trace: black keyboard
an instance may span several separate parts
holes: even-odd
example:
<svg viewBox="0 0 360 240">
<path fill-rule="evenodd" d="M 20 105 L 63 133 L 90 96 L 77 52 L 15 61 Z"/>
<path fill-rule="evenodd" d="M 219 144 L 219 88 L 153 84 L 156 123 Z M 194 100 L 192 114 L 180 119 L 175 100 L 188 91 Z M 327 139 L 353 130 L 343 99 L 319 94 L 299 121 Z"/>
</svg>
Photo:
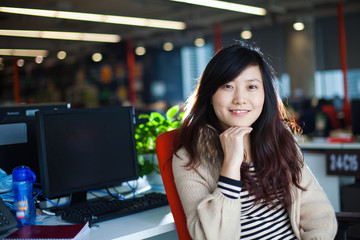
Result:
<svg viewBox="0 0 360 240">
<path fill-rule="evenodd" d="M 12 214 L 10 210 L 6 205 L 0 197 L 0 234 L 5 232 L 11 229 L 16 227 L 18 223 L 14 216 Z"/>
<path fill-rule="evenodd" d="M 90 201 L 77 205 L 73 205 L 69 207 L 62 210 L 60 214 L 62 219 L 69 222 L 76 223 L 89 222 L 90 224 L 104 221 L 124 216 L 155 208 L 162 206 L 168 205 L 168 201 L 166 195 L 162 193 L 156 192 L 152 192 L 139 197 L 132 198 L 124 200 L 113 199 Z"/>
</svg>

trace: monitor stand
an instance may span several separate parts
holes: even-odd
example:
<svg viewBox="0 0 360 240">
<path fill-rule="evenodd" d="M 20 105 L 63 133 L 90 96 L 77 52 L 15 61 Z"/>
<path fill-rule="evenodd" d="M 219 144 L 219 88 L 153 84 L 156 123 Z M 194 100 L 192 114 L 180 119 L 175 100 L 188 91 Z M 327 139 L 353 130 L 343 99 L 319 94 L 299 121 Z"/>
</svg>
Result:
<svg viewBox="0 0 360 240">
<path fill-rule="evenodd" d="M 80 204 L 86 204 L 87 200 L 88 200 L 87 197 L 87 191 L 83 191 L 81 192 L 76 192 L 71 194 L 71 199 L 69 205 L 70 206 L 72 206 Z"/>
</svg>

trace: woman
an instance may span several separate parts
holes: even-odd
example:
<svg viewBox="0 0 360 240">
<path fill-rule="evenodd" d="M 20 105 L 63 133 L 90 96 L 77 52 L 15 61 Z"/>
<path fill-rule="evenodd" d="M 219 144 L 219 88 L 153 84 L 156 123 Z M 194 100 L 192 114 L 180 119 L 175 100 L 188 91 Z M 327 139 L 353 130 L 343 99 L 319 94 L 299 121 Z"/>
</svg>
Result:
<svg viewBox="0 0 360 240">
<path fill-rule="evenodd" d="M 303 156 L 291 130 L 296 131 L 298 126 L 291 121 L 287 120 L 283 106 L 275 87 L 275 78 L 272 69 L 259 49 L 246 46 L 242 44 L 235 44 L 218 52 L 208 64 L 193 95 L 188 99 L 185 115 L 180 131 L 181 148 L 173 155 L 173 169 L 175 181 L 187 219 L 187 224 L 191 237 L 196 240 L 207 239 L 225 240 L 236 239 L 333 239 L 338 229 L 334 210 L 321 188 L 304 162 Z"/>
</svg>

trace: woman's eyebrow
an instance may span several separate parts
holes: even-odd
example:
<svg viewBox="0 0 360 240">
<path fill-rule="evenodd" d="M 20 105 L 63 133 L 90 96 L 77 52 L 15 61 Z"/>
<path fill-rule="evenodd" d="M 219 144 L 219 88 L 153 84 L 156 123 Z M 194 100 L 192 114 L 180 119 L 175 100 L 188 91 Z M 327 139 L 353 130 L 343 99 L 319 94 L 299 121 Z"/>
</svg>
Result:
<svg viewBox="0 0 360 240">
<path fill-rule="evenodd" d="M 256 78 L 251 78 L 253 79 L 248 79 L 247 82 L 257 82 L 262 83 L 262 81 Z"/>
</svg>

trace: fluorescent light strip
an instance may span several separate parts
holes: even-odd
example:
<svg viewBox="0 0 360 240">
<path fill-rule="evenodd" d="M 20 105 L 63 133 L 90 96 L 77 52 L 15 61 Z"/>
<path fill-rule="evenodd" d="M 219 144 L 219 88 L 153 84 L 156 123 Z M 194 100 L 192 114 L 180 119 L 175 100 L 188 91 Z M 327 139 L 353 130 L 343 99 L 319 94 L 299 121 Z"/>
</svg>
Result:
<svg viewBox="0 0 360 240">
<path fill-rule="evenodd" d="M 86 13 L 75 12 L 61 11 L 47 10 L 35 9 L 19 8 L 9 7 L 0 7 L 0 12 L 28 15 L 46 17 L 65 19 L 85 21 L 98 22 L 128 25 L 148 27 L 161 28 L 177 30 L 184 30 L 186 27 L 186 23 L 178 21 L 160 20 L 144 18 L 128 17 L 119 16 L 113 15 L 109 15 Z"/>
<path fill-rule="evenodd" d="M 263 8 L 240 4 L 232 3 L 223 1 L 211 0 L 171 0 L 169 1 L 179 2 L 197 5 L 227 10 L 245 13 L 257 15 L 266 15 L 266 10 Z"/>
<path fill-rule="evenodd" d="M 15 56 L 35 57 L 40 56 L 45 57 L 48 55 L 48 51 L 46 50 L 42 50 L 24 49 L 0 49 L 0 55 Z"/>
<path fill-rule="evenodd" d="M 45 31 L 23 30 L 14 30 L 0 29 L 0 36 L 26 37 L 37 38 L 55 39 L 68 40 L 88 41 L 101 42 L 106 42 L 115 43 L 119 42 L 121 39 L 120 35 L 110 34 L 85 33 L 75 32 L 67 32 L 49 31 Z"/>
</svg>

